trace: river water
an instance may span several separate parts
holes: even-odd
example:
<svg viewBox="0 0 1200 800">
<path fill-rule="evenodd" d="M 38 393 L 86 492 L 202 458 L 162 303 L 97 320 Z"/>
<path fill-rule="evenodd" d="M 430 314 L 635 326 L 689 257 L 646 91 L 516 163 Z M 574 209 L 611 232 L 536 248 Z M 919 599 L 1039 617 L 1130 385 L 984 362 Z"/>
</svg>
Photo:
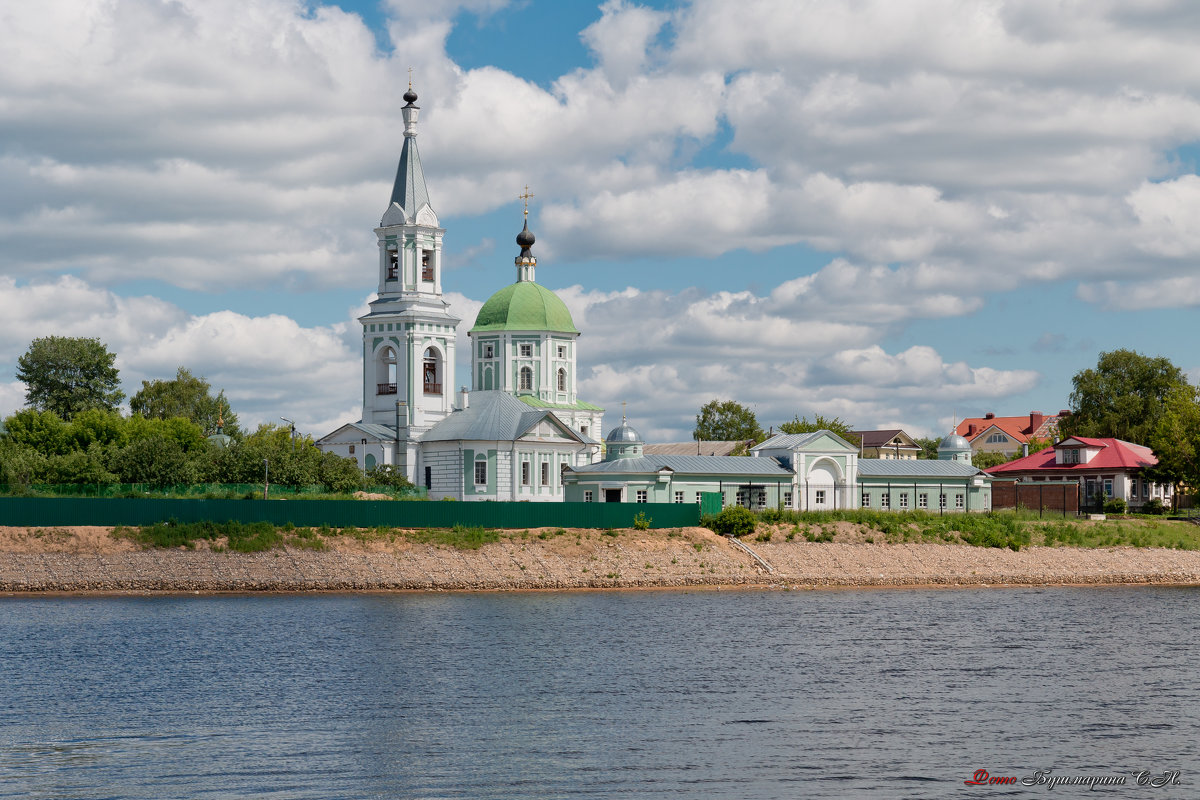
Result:
<svg viewBox="0 0 1200 800">
<path fill-rule="evenodd" d="M 676 591 L 446 594 L 0 598 L 0 798 L 550 798 L 603 797 L 757 798 L 884 798 L 1086 796 L 1200 797 L 1200 694 L 1195 630 L 1200 591 L 1186 587 L 824 591 Z M 981 768 L 992 777 L 1126 776 L 1125 786 L 965 786 Z M 1179 771 L 1164 787 L 1137 786 L 1135 772 L 1148 779 Z"/>
</svg>

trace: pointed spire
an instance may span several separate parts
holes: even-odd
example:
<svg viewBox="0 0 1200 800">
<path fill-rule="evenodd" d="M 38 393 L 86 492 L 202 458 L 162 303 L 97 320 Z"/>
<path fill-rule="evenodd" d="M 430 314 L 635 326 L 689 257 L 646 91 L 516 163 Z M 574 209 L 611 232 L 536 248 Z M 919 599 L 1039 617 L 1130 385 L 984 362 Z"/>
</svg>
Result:
<svg viewBox="0 0 1200 800">
<path fill-rule="evenodd" d="M 405 124 L 403 147 L 389 204 L 389 209 L 394 205 L 399 207 L 408 221 L 414 220 L 419 210 L 425 205 L 431 205 L 416 144 L 416 129 L 420 108 L 415 104 L 418 96 L 411 86 L 411 68 L 409 89 L 402 95 L 407 104 L 401 108 Z"/>
</svg>

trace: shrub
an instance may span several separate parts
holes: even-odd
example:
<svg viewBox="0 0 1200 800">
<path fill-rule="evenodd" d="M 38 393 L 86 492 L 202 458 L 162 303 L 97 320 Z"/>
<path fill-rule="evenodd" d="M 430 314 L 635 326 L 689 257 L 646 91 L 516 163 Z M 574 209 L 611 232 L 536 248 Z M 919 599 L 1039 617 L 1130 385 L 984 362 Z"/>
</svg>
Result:
<svg viewBox="0 0 1200 800">
<path fill-rule="evenodd" d="M 1160 498 L 1153 498 L 1144 504 L 1141 511 L 1146 514 L 1159 515 L 1166 513 L 1166 508 Z"/>
<path fill-rule="evenodd" d="M 753 512 L 743 506 L 731 506 L 722 510 L 712 521 L 710 528 L 716 533 L 729 536 L 740 536 L 753 533 L 757 525 L 757 517 Z"/>
<path fill-rule="evenodd" d="M 639 512 L 635 516 L 633 522 L 633 527 L 638 530 L 648 530 L 652 521 L 652 518 L 647 518 L 644 512 Z"/>
<path fill-rule="evenodd" d="M 1123 499 L 1117 498 L 1111 498 L 1106 500 L 1103 507 L 1104 513 L 1109 514 L 1123 514 L 1126 510 L 1126 503 Z"/>
</svg>

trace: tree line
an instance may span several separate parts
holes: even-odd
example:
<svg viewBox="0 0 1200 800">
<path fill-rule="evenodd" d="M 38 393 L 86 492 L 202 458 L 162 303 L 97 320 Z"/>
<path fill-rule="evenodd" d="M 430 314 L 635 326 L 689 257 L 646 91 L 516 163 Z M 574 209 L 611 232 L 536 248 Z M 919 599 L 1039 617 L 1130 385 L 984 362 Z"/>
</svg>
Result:
<svg viewBox="0 0 1200 800">
<path fill-rule="evenodd" d="M 205 483 L 261 483 L 267 470 L 271 484 L 321 486 L 332 493 L 360 490 L 366 483 L 399 486 L 408 483 L 385 468 L 365 477 L 354 461 L 320 451 L 309 436 L 294 436 L 292 430 L 267 423 L 251 433 L 243 431 L 223 391 L 213 392 L 210 383 L 181 366 L 173 379 L 145 381 L 130 401 L 131 415 L 123 416 L 118 408 L 123 399 L 115 357 L 99 339 L 48 337 L 34 340 L 18 362 L 17 377 L 26 384 L 26 407 L 5 419 L 0 437 L 0 483 L 9 485 L 134 483 L 164 486 Z"/>
</svg>

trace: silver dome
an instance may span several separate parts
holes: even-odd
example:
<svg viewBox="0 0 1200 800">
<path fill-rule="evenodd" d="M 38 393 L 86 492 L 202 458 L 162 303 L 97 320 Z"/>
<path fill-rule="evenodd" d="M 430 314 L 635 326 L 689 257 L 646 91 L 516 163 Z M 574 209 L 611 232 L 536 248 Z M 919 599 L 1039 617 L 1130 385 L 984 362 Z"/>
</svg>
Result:
<svg viewBox="0 0 1200 800">
<path fill-rule="evenodd" d="M 969 451 L 971 447 L 970 443 L 963 437 L 952 432 L 942 439 L 938 446 L 938 450 Z"/>
<path fill-rule="evenodd" d="M 642 443 L 642 439 L 636 430 L 624 421 L 620 426 L 612 430 L 607 436 L 605 441 L 611 443 Z"/>
</svg>

